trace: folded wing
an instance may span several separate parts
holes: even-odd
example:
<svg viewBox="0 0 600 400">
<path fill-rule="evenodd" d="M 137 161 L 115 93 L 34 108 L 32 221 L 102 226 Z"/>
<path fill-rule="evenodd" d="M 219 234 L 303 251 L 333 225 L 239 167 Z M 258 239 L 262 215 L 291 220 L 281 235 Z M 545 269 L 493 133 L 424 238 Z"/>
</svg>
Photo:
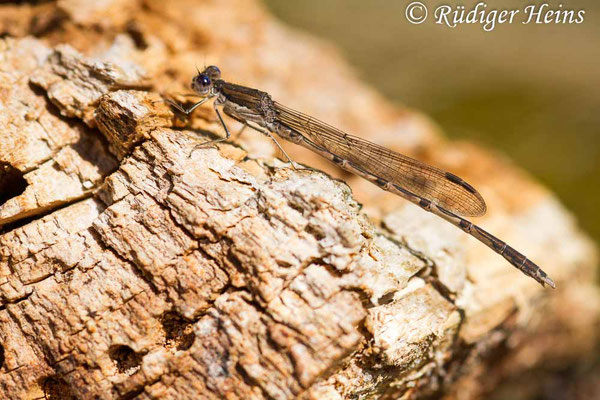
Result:
<svg viewBox="0 0 600 400">
<path fill-rule="evenodd" d="M 349 135 L 323 122 L 275 102 L 274 104 L 281 122 L 304 136 L 311 145 L 342 158 L 354 168 L 360 170 L 394 184 L 455 214 L 465 216 L 479 216 L 484 214 L 486 210 L 486 205 L 481 195 L 470 185 L 456 175 L 431 166 L 358 137 Z"/>
</svg>

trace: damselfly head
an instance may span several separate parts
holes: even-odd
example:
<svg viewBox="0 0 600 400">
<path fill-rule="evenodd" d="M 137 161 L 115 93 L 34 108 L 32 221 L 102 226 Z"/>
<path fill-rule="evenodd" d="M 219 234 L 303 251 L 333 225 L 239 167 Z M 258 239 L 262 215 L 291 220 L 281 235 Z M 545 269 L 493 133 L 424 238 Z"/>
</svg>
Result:
<svg viewBox="0 0 600 400">
<path fill-rule="evenodd" d="M 212 86 L 212 82 L 208 74 L 203 72 L 197 75 L 192 79 L 191 88 L 196 92 L 201 95 L 208 95 Z"/>
<path fill-rule="evenodd" d="M 204 71 L 198 73 L 193 79 L 191 84 L 191 88 L 196 92 L 201 95 L 209 95 L 213 86 L 214 81 L 220 78 L 220 71 L 218 67 L 214 66 L 210 66 L 206 68 L 205 67 Z"/>
</svg>

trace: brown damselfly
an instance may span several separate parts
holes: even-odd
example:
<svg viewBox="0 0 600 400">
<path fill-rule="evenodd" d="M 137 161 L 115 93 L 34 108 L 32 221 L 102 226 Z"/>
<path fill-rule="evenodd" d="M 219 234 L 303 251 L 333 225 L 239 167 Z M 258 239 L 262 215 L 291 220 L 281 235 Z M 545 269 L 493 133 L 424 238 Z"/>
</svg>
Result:
<svg viewBox="0 0 600 400">
<path fill-rule="evenodd" d="M 431 166 L 355 136 L 351 136 L 336 128 L 307 115 L 289 108 L 273 100 L 268 93 L 221 80 L 219 67 L 209 66 L 193 78 L 191 87 L 203 99 L 186 109 L 171 101 L 167 101 L 181 112 L 188 114 L 206 101 L 215 98 L 213 105 L 217 116 L 226 133 L 227 137 L 197 145 L 201 146 L 229 139 L 230 133 L 218 107 L 228 116 L 270 137 L 294 166 L 293 162 L 277 142 L 271 133 L 291 142 L 305 147 L 331 161 L 343 169 L 367 179 L 383 189 L 398 195 L 453 224 L 480 241 L 502 256 L 514 266 L 543 285 L 547 284 L 554 288 L 555 284 L 540 267 L 513 248 L 463 217 L 483 215 L 486 211 L 486 205 L 482 197 L 472 186 L 456 175 Z"/>
</svg>

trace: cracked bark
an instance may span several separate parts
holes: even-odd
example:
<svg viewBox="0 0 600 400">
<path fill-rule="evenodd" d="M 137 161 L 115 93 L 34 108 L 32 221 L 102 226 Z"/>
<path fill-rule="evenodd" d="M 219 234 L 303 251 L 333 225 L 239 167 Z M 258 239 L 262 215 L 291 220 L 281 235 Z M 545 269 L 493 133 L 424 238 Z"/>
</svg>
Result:
<svg viewBox="0 0 600 400">
<path fill-rule="evenodd" d="M 218 2 L 190 9 L 187 2 L 172 2 L 168 8 L 158 2 L 113 1 L 107 9 L 94 9 L 91 2 L 63 1 L 56 5 L 4 6 L 6 31 L 17 36 L 33 32 L 42 38 L 4 39 L 1 51 L 0 182 L 0 300 L 1 389 L 3 398 L 100 399 L 265 398 L 393 398 L 444 394 L 449 397 L 476 398 L 508 375 L 551 362 L 571 362 L 593 347 L 600 296 L 594 283 L 595 251 L 554 198 L 513 168 L 475 147 L 442 142 L 422 116 L 392 108 L 355 80 L 329 48 L 281 28 L 253 3 Z M 209 108 L 200 108 L 186 128 L 160 100 L 159 91 L 177 92 L 187 85 L 196 61 L 208 50 L 234 74 L 260 84 L 301 76 L 340 107 L 322 118 L 374 139 L 402 134 L 408 154 L 426 148 L 421 154 L 479 184 L 495 212 L 482 223 L 523 250 L 556 277 L 559 291 L 545 291 L 507 265 L 504 261 L 448 224 L 367 184 L 325 166 L 301 149 L 288 148 L 293 157 L 345 178 L 353 189 L 317 170 L 291 170 L 275 158 L 267 140 L 246 131 L 237 142 L 190 152 L 195 144 L 220 133 Z M 297 60 L 320 60 L 325 76 L 310 76 L 313 67 L 254 59 L 246 49 L 263 47 L 275 53 L 284 41 Z M 314 97 L 290 83 L 287 91 L 277 90 L 280 99 L 307 111 L 314 111 Z M 230 27 L 242 27 L 255 35 L 239 37 L 231 29 L 217 30 L 206 15 L 228 15 Z M 260 72 L 252 76 L 250 66 L 273 72 L 268 82 Z M 232 51 L 245 62 L 225 58 Z M 518 198 L 505 197 L 505 192 L 520 193 Z M 259 26 L 270 32 L 261 36 Z"/>
</svg>

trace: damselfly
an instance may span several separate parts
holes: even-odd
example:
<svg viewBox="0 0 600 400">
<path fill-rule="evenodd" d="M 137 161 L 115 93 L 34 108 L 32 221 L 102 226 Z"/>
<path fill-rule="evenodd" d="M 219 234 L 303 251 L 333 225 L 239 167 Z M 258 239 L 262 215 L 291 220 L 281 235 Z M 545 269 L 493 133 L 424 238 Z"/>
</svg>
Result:
<svg viewBox="0 0 600 400">
<path fill-rule="evenodd" d="M 541 268 L 503 241 L 462 217 L 467 216 L 482 216 L 486 211 L 486 205 L 482 197 L 472 186 L 456 175 L 431 166 L 355 136 L 350 135 L 312 117 L 289 108 L 273 100 L 268 93 L 222 80 L 219 68 L 210 65 L 192 79 L 191 88 L 203 99 L 186 109 L 171 101 L 167 101 L 181 112 L 188 114 L 205 102 L 214 98 L 213 106 L 217 116 L 226 133 L 226 137 L 199 145 L 227 140 L 230 136 L 230 132 L 222 117 L 218 107 L 228 116 L 270 137 L 294 166 L 293 162 L 277 142 L 272 133 L 288 141 L 303 146 L 333 162 L 341 168 L 371 181 L 382 189 L 398 195 L 451 223 L 477 239 L 502 256 L 517 268 L 540 283 L 555 287 L 554 283 Z"/>
</svg>

